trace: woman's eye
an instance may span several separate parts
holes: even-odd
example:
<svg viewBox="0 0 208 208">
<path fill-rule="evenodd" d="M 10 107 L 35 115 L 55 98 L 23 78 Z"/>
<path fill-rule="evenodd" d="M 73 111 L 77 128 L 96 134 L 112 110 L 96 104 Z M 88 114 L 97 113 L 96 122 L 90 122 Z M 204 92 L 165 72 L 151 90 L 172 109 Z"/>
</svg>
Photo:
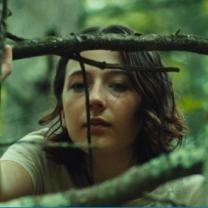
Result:
<svg viewBox="0 0 208 208">
<path fill-rule="evenodd" d="M 71 89 L 76 92 L 83 92 L 85 88 L 85 86 L 83 82 L 79 82 L 81 83 L 75 83 L 71 85 L 70 89 Z"/>
<path fill-rule="evenodd" d="M 128 90 L 128 85 L 125 83 L 112 83 L 110 85 L 109 83 L 109 87 L 114 91 L 119 92 L 124 92 Z"/>
</svg>

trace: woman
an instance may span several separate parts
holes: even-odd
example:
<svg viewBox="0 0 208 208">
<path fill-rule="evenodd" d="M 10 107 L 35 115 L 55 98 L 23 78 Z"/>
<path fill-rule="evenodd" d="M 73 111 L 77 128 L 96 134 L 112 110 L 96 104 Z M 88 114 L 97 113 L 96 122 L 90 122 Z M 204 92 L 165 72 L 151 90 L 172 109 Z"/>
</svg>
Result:
<svg viewBox="0 0 208 208">
<path fill-rule="evenodd" d="M 56 99 L 56 106 L 52 112 L 40 120 L 40 124 L 52 123 L 50 128 L 34 132 L 21 139 L 22 143 L 11 146 L 1 158 L 2 192 L 1 200 L 5 200 L 15 197 L 33 194 L 41 194 L 61 191 L 76 187 L 83 187 L 102 182 L 120 175 L 135 165 L 139 165 L 163 153 L 168 153 L 181 143 L 185 127 L 184 122 L 176 107 L 171 83 L 166 72 L 148 72 L 148 69 L 155 70 L 163 67 L 158 52 L 148 52 L 138 51 L 134 52 L 98 50 L 80 52 L 82 57 L 100 62 L 123 65 L 127 66 L 123 70 L 109 68 L 102 70 L 95 66 L 81 63 L 70 59 L 71 54 L 62 57 L 59 63 L 54 83 L 54 92 Z M 82 32 L 95 34 L 106 33 L 135 34 L 129 28 L 122 26 L 112 26 L 104 28 L 90 28 Z M 57 147 L 50 148 L 46 146 L 43 152 L 42 145 L 30 145 L 35 141 L 43 145 L 44 141 L 65 142 L 75 145 L 65 149 Z M 86 77 L 89 96 L 87 100 L 84 78 Z M 86 103 L 90 109 L 86 112 Z M 80 144 L 83 148 L 74 148 Z M 83 78 L 83 68 L 86 72 Z M 89 147 L 90 142 L 94 148 Z M 75 54 L 76 58 L 81 58 Z M 166 187 L 163 192 L 167 191 Z"/>
</svg>

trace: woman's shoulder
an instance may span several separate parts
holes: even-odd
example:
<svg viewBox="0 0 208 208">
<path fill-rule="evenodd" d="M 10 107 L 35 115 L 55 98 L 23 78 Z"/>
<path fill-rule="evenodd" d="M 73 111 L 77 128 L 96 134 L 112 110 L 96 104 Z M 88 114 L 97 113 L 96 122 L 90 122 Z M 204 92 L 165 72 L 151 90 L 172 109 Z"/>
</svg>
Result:
<svg viewBox="0 0 208 208">
<path fill-rule="evenodd" d="M 44 128 L 42 129 L 36 130 L 31 132 L 27 134 L 19 140 L 16 142 L 20 141 L 31 140 L 39 140 L 37 139 L 42 140 L 44 139 L 46 134 L 48 130 L 48 128 Z"/>
<path fill-rule="evenodd" d="M 20 164 L 26 169 L 29 169 L 25 167 L 31 167 L 33 163 L 35 165 L 36 165 L 40 163 L 39 161 L 45 161 L 43 160 L 45 156 L 43 150 L 42 152 L 42 148 L 44 141 L 44 133 L 48 130 L 46 129 L 41 129 L 36 131 L 31 132 L 18 140 L 13 144 L 7 148 L 7 149 L 3 154 L 1 158 L 1 160 L 7 160 L 16 162 Z"/>
<path fill-rule="evenodd" d="M 47 128 L 43 129 L 31 132 L 23 137 L 14 144 L 9 147 L 6 151 L 1 158 L 1 160 L 7 160 L 15 162 L 22 166 L 29 174 L 32 179 L 35 191 L 35 193 L 39 193 L 43 192 L 47 193 L 54 192 L 64 189 L 71 186 L 70 180 L 68 176 L 66 168 L 62 165 L 57 164 L 48 158 L 46 153 L 43 148 L 46 140 L 45 135 L 48 129 Z"/>
<path fill-rule="evenodd" d="M 1 159 L 5 159 L 5 157 L 10 156 L 14 156 L 12 155 L 16 153 L 14 152 L 21 153 L 27 152 L 31 153 L 29 155 L 34 153 L 39 150 L 40 152 L 42 147 L 42 146 L 44 142 L 44 136 L 47 131 L 47 128 L 43 128 L 45 129 L 42 129 L 35 131 L 29 133 L 15 142 L 15 143 L 8 147 L 8 148 L 5 152 L 1 158 Z"/>
</svg>

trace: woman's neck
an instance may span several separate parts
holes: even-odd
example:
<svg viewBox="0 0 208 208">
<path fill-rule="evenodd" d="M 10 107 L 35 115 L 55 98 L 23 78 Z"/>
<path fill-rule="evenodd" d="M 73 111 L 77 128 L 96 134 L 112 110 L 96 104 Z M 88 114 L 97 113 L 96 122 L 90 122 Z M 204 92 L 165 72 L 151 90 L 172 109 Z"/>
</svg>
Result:
<svg viewBox="0 0 208 208">
<path fill-rule="evenodd" d="M 94 179 L 94 182 L 97 183 L 103 182 L 108 179 L 111 179 L 122 174 L 126 171 L 136 163 L 133 159 L 132 154 L 128 153 L 124 154 L 123 152 L 117 153 L 119 152 L 114 153 L 116 152 L 109 153 L 109 152 L 106 154 L 98 153 L 94 153 L 93 158 Z"/>
</svg>

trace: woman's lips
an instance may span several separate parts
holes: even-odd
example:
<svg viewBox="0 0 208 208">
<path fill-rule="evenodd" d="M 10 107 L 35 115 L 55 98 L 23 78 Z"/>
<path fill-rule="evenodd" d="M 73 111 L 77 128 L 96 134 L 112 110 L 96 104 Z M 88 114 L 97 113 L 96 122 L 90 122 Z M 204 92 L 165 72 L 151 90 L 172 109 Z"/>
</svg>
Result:
<svg viewBox="0 0 208 208">
<path fill-rule="evenodd" d="M 106 126 L 106 127 L 110 126 L 110 123 L 108 122 L 103 119 L 99 118 L 93 118 L 91 119 L 90 120 L 90 124 L 93 126 Z"/>
<path fill-rule="evenodd" d="M 110 126 L 111 128 L 111 124 L 103 119 L 99 118 L 94 118 L 90 119 L 90 132 L 93 134 L 98 134 L 102 133 L 107 130 Z M 85 122 L 84 127 L 87 128 L 87 123 L 86 124 Z"/>
</svg>

